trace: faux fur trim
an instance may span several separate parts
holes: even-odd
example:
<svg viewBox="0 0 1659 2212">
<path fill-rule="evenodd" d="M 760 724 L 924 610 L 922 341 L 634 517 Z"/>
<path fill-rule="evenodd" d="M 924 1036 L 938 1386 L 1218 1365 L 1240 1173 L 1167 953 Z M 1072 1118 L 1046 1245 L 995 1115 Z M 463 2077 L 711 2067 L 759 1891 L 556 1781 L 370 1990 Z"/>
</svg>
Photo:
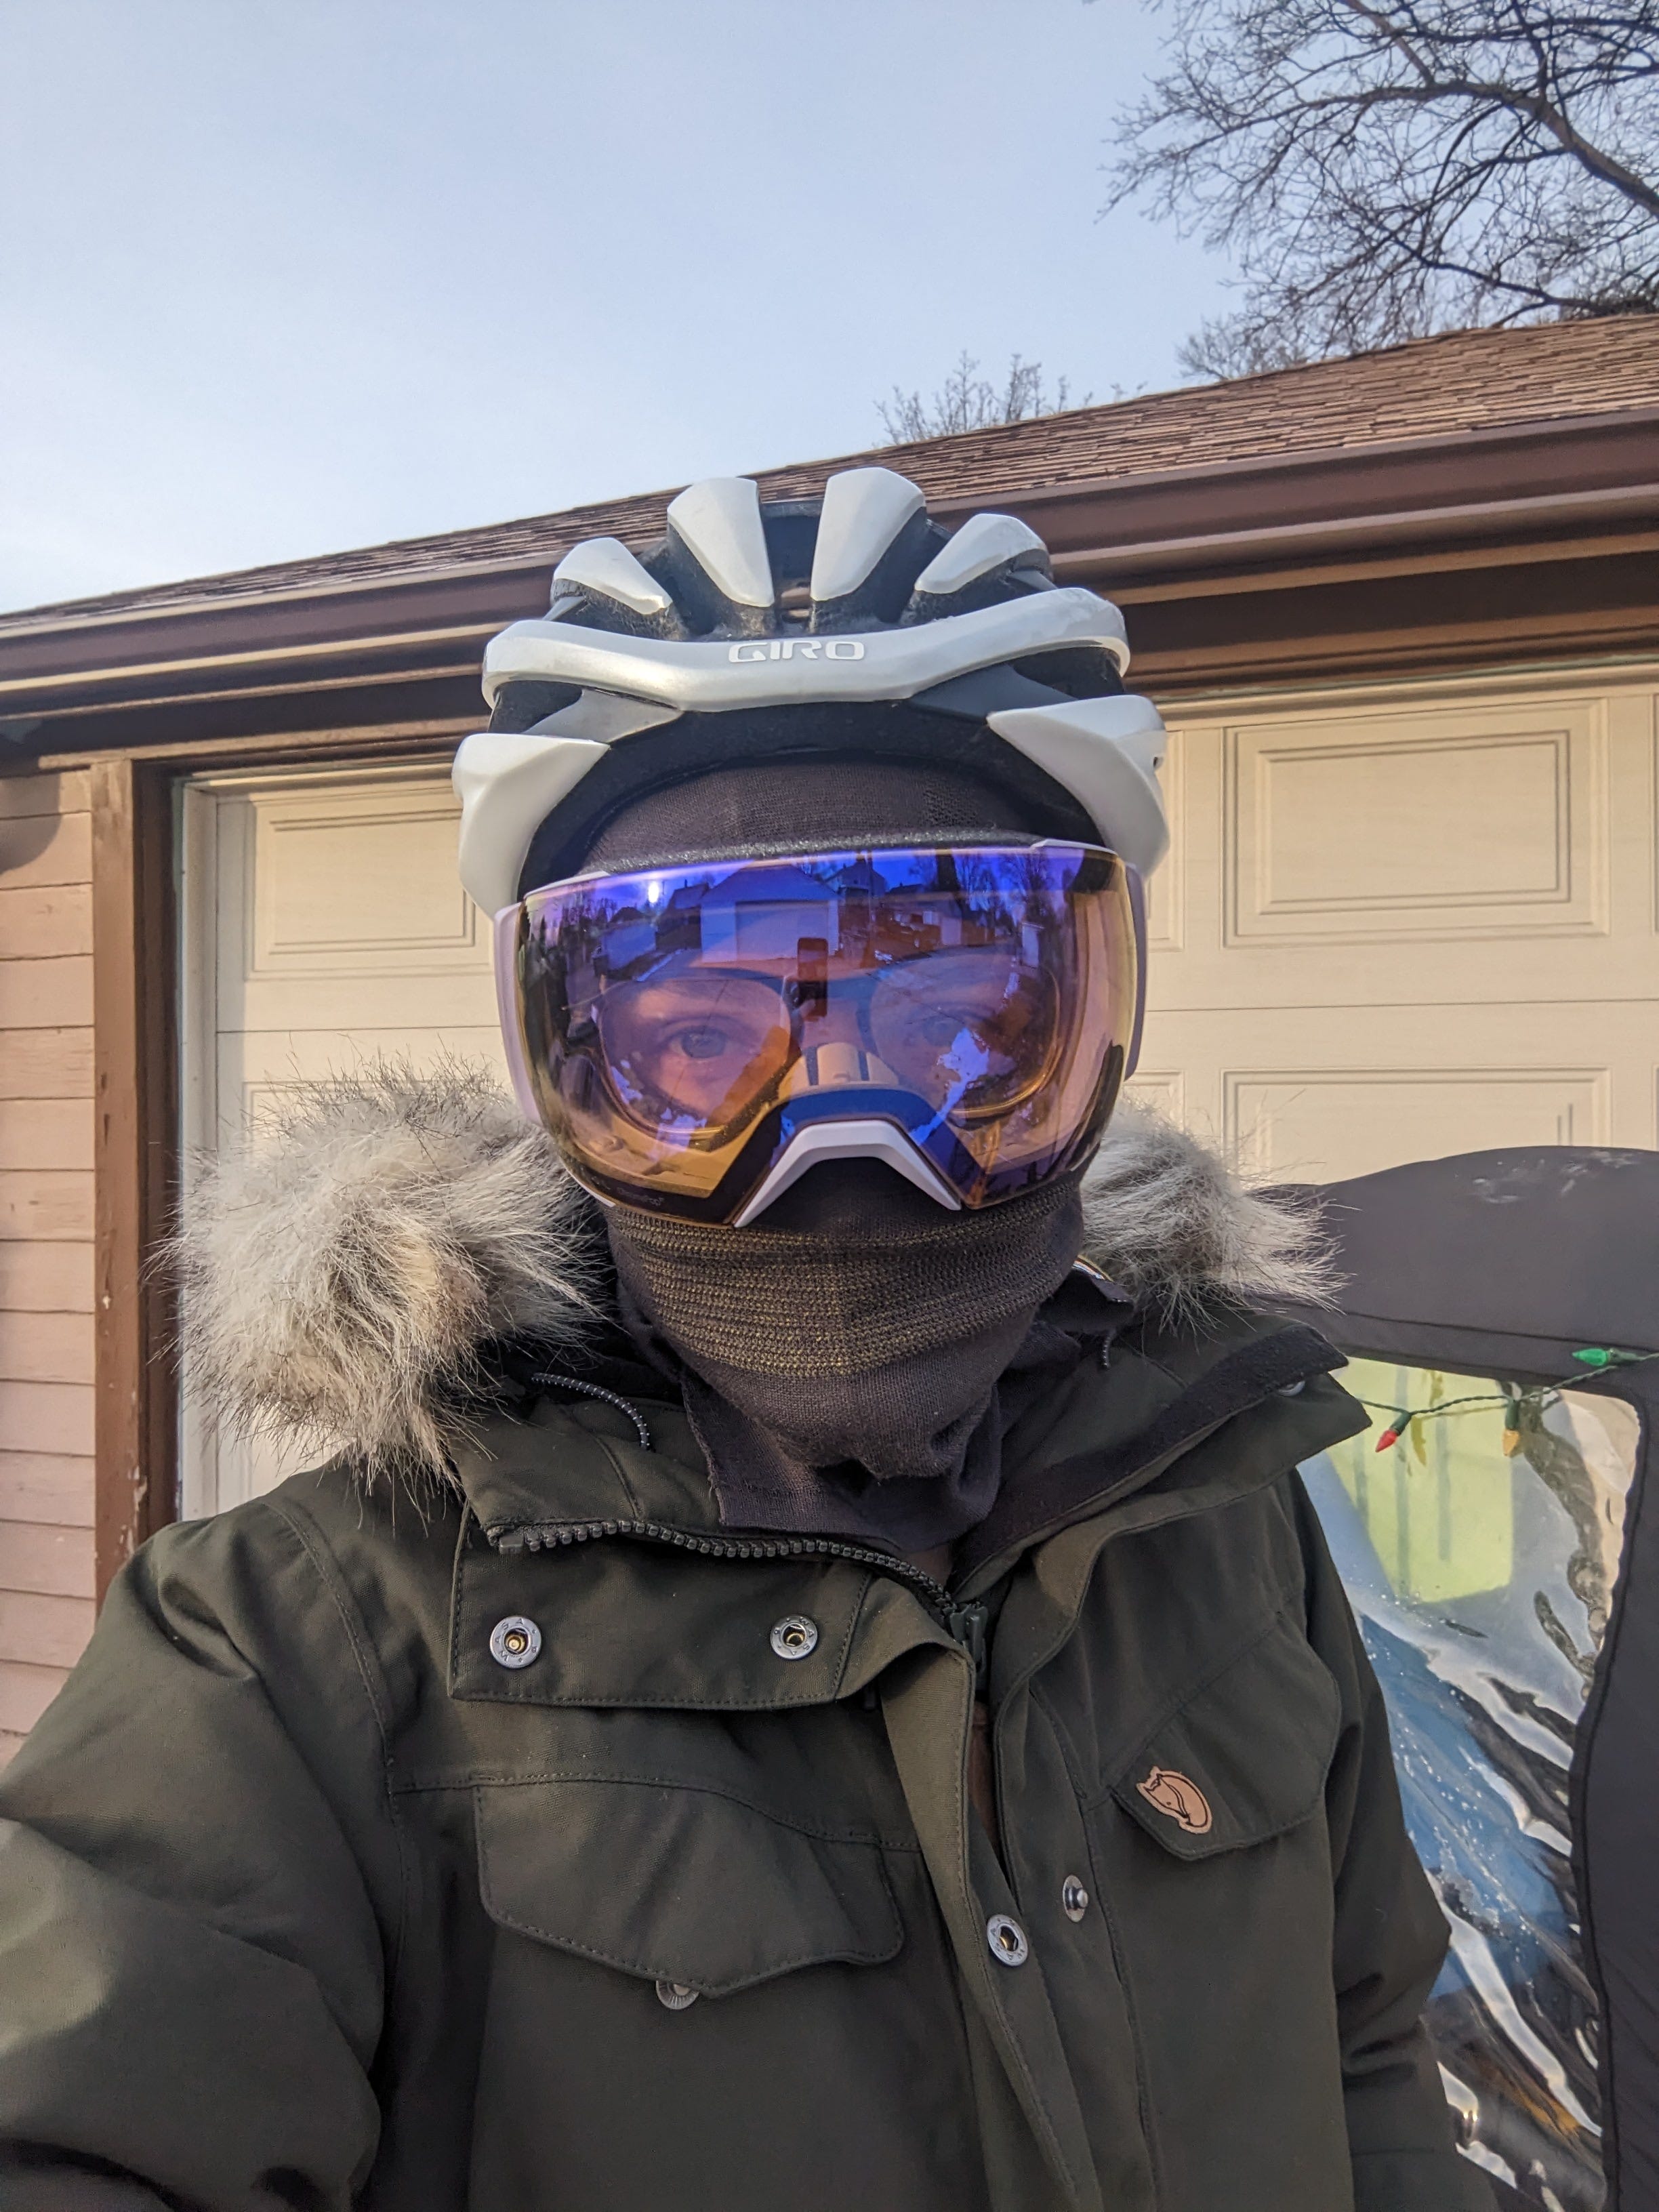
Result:
<svg viewBox="0 0 1659 2212">
<path fill-rule="evenodd" d="M 1329 1251 L 1309 1201 L 1297 1194 L 1245 1178 L 1172 1122 L 1145 1106 L 1126 1100 L 1120 1103 L 1083 1187 L 1086 1255 L 1144 1306 L 1174 1318 L 1218 1300 L 1268 1306 L 1328 1304 L 1334 1286 Z"/>
<path fill-rule="evenodd" d="M 563 1172 L 550 1142 L 483 1073 L 451 1065 L 428 1074 L 384 1062 L 307 1091 L 252 1148 L 206 1163 L 195 1176 L 172 1253 L 182 1288 L 185 1370 L 198 1399 L 234 1431 L 276 1432 L 318 1450 L 349 1449 L 368 1474 L 445 1468 L 445 1438 L 488 1400 L 479 1354 L 493 1339 L 524 1336 L 557 1352 L 579 1339 L 592 1317 L 596 1284 L 591 1206 Z M 1326 1295 L 1326 1266 L 1311 1219 L 1282 1197 L 1249 1188 L 1194 1140 L 1142 1106 L 1121 1105 L 1084 1187 L 1087 1255 L 1142 1304 L 1174 1316 L 1218 1300 L 1306 1304 Z"/>
<path fill-rule="evenodd" d="M 280 1434 L 319 1453 L 349 1448 L 370 1476 L 393 1469 L 440 1472 L 447 1465 L 444 1438 L 479 1396 L 481 1348 L 500 1336 L 525 1334 L 557 1349 L 578 1338 L 592 1310 L 586 1203 L 547 1139 L 483 1073 L 450 1064 L 432 1073 L 387 1061 L 306 1090 L 252 1146 L 222 1154 L 195 1176 L 171 1253 L 180 1285 L 185 1376 L 204 1407 L 234 1432 Z"/>
</svg>

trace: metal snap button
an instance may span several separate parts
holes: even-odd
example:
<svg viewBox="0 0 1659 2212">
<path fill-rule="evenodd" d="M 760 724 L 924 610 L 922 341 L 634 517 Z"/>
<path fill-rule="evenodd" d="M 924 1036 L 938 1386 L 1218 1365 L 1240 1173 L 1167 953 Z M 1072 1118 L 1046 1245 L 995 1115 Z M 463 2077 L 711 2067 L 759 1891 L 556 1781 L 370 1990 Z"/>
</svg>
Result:
<svg viewBox="0 0 1659 2212">
<path fill-rule="evenodd" d="M 538 1656 L 542 1647 L 541 1631 L 532 1620 L 524 1616 L 507 1616 L 498 1622 L 489 1634 L 489 1646 L 491 1656 L 499 1665 L 508 1669 L 520 1669 L 531 1664 Z"/>
<path fill-rule="evenodd" d="M 1030 1955 L 1029 1945 L 1024 1931 L 1017 1921 L 1003 1913 L 991 1916 L 987 1923 L 987 1939 L 992 1954 L 1002 1965 L 1012 1967 L 1022 1966 Z"/>
<path fill-rule="evenodd" d="M 819 1640 L 819 1631 L 816 1623 L 806 1616 L 787 1616 L 777 1622 L 770 1631 L 769 1642 L 774 1653 L 781 1660 L 794 1661 L 805 1658 L 811 1653 Z"/>
<path fill-rule="evenodd" d="M 685 2010 L 697 2001 L 699 1992 L 687 1985 L 660 1978 L 655 1984 L 656 1996 L 665 2008 L 675 2012 Z"/>
<path fill-rule="evenodd" d="M 1067 1917 L 1074 1922 L 1080 1922 L 1085 1915 L 1090 1901 L 1089 1893 L 1081 1881 L 1075 1875 L 1068 1875 L 1063 1881 L 1060 1892 L 1062 1908 Z"/>
</svg>

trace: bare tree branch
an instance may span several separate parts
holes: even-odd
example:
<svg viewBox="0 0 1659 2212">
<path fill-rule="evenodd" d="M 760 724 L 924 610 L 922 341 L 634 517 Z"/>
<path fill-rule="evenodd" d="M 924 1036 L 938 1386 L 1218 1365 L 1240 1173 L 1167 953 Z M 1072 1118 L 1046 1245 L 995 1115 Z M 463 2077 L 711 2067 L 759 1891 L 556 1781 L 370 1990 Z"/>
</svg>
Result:
<svg viewBox="0 0 1659 2212">
<path fill-rule="evenodd" d="M 943 384 L 927 398 L 918 389 L 907 393 L 895 385 L 890 399 L 875 403 L 889 443 L 915 442 L 1063 411 L 1091 404 L 1093 394 L 1073 400 L 1066 378 L 1059 377 L 1052 392 L 1047 386 L 1041 362 L 1026 362 L 1018 352 L 1012 356 L 1005 382 L 1000 386 L 979 375 L 980 362 L 963 350 Z"/>
<path fill-rule="evenodd" d="M 1169 0 L 1168 65 L 1146 98 L 1121 115 L 1109 207 L 1135 197 L 1236 259 L 1243 282 L 1240 309 L 1194 333 L 1182 357 L 1190 374 L 1235 374 L 1482 322 L 1659 308 L 1659 0 L 1613 0 L 1579 9 L 1537 0 Z"/>
<path fill-rule="evenodd" d="M 1384 43 L 1395 46 L 1411 60 L 1422 79 L 1421 96 L 1426 99 L 1464 98 L 1478 107 L 1480 104 L 1509 108 L 1527 115 L 1580 161 L 1586 170 L 1659 216 L 1659 191 L 1576 130 L 1565 113 L 1539 90 L 1528 93 L 1526 87 L 1436 72 L 1389 21 L 1385 12 L 1360 0 L 1340 0 L 1340 4 L 1375 30 Z M 1534 27 L 1519 26 L 1522 42 L 1532 48 L 1536 60 L 1540 84 L 1555 75 L 1551 54 Z"/>
</svg>

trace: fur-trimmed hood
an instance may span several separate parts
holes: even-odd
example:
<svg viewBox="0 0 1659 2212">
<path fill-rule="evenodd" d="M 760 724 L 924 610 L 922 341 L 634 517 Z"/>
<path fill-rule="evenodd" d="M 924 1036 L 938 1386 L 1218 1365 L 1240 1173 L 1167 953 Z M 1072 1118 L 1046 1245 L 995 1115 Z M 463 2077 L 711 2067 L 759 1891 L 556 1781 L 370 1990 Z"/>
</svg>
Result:
<svg viewBox="0 0 1659 2212">
<path fill-rule="evenodd" d="M 182 1290 L 184 1363 L 193 1389 L 217 1417 L 236 1430 L 279 1433 L 320 1449 L 349 1449 L 369 1474 L 398 1467 L 444 1468 L 446 1434 L 487 1387 L 482 1355 L 492 1340 L 530 1338 L 556 1355 L 589 1329 L 604 1291 L 606 1258 L 591 1203 L 563 1172 L 550 1142 L 483 1073 L 451 1065 L 430 1073 L 385 1063 L 307 1091 L 254 1148 L 205 1164 L 195 1178 L 172 1253 Z M 1143 1106 L 1121 1104 L 1085 1184 L 1085 1254 L 1141 1305 L 1172 1312 L 1215 1301 L 1308 1304 L 1324 1295 L 1326 1265 L 1310 1219 L 1282 1198 L 1252 1189 L 1192 1139 Z"/>
</svg>

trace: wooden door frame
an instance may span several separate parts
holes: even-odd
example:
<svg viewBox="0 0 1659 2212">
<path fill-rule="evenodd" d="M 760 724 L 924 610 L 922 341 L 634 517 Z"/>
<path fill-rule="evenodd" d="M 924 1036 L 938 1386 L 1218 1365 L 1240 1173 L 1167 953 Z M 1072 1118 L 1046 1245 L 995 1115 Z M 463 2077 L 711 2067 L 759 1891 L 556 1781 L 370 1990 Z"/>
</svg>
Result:
<svg viewBox="0 0 1659 2212">
<path fill-rule="evenodd" d="M 157 1258 L 170 1225 L 178 1177 L 176 933 L 172 781 L 164 769 L 122 756 L 90 761 L 94 1120 L 94 1553 L 96 1599 L 148 1535 L 177 1516 L 177 1395 L 173 1291 Z"/>
</svg>

